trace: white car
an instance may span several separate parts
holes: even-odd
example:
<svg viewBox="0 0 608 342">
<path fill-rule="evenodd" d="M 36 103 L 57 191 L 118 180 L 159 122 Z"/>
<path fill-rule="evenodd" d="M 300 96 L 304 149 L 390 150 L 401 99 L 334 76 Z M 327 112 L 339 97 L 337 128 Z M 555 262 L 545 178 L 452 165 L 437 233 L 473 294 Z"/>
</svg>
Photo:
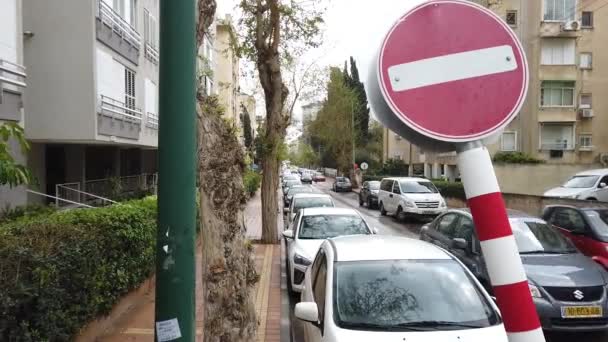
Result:
<svg viewBox="0 0 608 342">
<path fill-rule="evenodd" d="M 353 209 L 345 208 L 306 208 L 298 211 L 289 228 L 283 232 L 287 245 L 288 289 L 290 293 L 297 292 L 301 292 L 306 269 L 311 263 L 319 247 L 325 239 L 343 235 L 370 234 L 375 234 L 374 229 L 368 225 L 359 212 Z"/>
<path fill-rule="evenodd" d="M 290 206 L 286 208 L 286 225 L 289 226 L 293 221 L 297 213 L 301 209 L 319 207 L 336 207 L 330 195 L 325 194 L 299 193 L 294 195 L 290 202 Z"/>
<path fill-rule="evenodd" d="M 551 189 L 544 193 L 544 197 L 549 197 L 568 198 L 586 200 L 595 200 L 604 202 L 608 202 L 608 169 L 597 169 L 578 173 L 572 177 L 565 183 L 559 187 Z"/>
<path fill-rule="evenodd" d="M 378 196 L 378 204 L 382 215 L 392 213 L 398 220 L 408 216 L 436 216 L 447 210 L 447 206 L 445 201 L 431 181 L 423 178 L 409 177 L 398 177 L 396 178 L 386 178 L 382 179 Z"/>
<path fill-rule="evenodd" d="M 443 341 L 492 342 L 507 342 L 507 336 L 497 306 L 473 275 L 453 256 L 444 250 L 422 241 L 402 237 L 376 235 L 372 236 L 349 236 L 330 239 L 323 243 L 312 265 L 306 272 L 304 290 L 301 295 L 301 302 L 296 304 L 294 313 L 297 318 L 304 321 L 304 341 L 309 342 L 349 342 L 390 341 L 420 342 Z"/>
</svg>

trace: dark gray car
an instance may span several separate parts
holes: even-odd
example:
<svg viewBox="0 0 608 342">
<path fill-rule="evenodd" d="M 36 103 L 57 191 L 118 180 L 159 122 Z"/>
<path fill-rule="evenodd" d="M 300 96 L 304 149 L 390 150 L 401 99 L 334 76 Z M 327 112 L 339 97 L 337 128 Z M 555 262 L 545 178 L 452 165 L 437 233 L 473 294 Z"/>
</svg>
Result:
<svg viewBox="0 0 608 342">
<path fill-rule="evenodd" d="M 582 254 L 565 238 L 555 229 L 542 220 L 520 212 L 509 210 L 509 219 L 528 279 L 530 288 L 543 329 L 557 331 L 593 331 L 608 330 L 608 306 L 607 295 L 608 273 L 600 266 Z M 462 261 L 492 294 L 490 282 L 481 250 L 480 244 L 476 236 L 471 214 L 467 209 L 450 210 L 439 216 L 432 222 L 422 227 L 420 238 L 448 250 Z"/>
</svg>

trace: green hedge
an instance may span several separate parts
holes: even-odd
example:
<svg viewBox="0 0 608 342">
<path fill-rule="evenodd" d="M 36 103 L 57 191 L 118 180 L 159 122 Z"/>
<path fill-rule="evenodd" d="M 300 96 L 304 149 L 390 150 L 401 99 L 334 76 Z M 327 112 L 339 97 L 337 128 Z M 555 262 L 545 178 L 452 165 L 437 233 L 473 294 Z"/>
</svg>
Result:
<svg viewBox="0 0 608 342">
<path fill-rule="evenodd" d="M 156 198 L 147 198 L 109 207 L 90 209 L 79 209 L 57 212 L 50 215 L 25 218 L 0 226 L 0 341 L 68 341 L 88 322 L 108 312 L 119 298 L 142 283 L 153 272 L 156 223 Z"/>
<path fill-rule="evenodd" d="M 498 163 L 526 164 L 537 164 L 544 163 L 544 160 L 535 158 L 527 154 L 520 152 L 497 152 L 493 158 L 493 162 Z"/>
<path fill-rule="evenodd" d="M 246 192 L 251 196 L 253 196 L 259 188 L 261 183 L 261 176 L 260 174 L 256 172 L 251 170 L 247 170 L 243 176 L 243 181 L 245 189 Z"/>
</svg>

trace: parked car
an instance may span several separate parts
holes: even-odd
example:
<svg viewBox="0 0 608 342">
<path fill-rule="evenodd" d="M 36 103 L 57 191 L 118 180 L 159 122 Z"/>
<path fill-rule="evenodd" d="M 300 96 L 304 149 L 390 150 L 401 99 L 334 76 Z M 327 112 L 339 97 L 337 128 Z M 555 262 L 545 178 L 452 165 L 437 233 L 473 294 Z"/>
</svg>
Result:
<svg viewBox="0 0 608 342">
<path fill-rule="evenodd" d="M 508 340 L 498 309 L 486 291 L 461 262 L 445 251 L 425 242 L 394 236 L 347 236 L 330 239 L 323 242 L 312 264 L 306 272 L 304 289 L 301 296 L 301 302 L 296 304 L 294 315 L 305 323 L 303 328 L 304 342 L 369 341 L 439 341 L 504 342 Z"/>
<path fill-rule="evenodd" d="M 343 208 L 307 208 L 298 211 L 288 230 L 283 231 L 283 235 L 287 242 L 288 290 L 293 293 L 301 291 L 306 268 L 310 265 L 319 247 L 324 239 L 342 235 L 365 234 L 374 234 L 373 229 L 369 226 L 360 213 L 353 209 Z"/>
<path fill-rule="evenodd" d="M 317 190 L 308 185 L 294 185 L 294 186 L 290 188 L 287 192 L 285 192 L 283 197 L 284 201 L 284 207 L 289 207 L 291 201 L 294 195 L 300 193 L 313 193 Z"/>
<path fill-rule="evenodd" d="M 362 184 L 361 192 L 360 190 L 359 195 L 359 205 L 362 206 L 366 204 L 370 209 L 378 205 L 378 195 L 380 187 L 380 181 L 367 181 Z"/>
<path fill-rule="evenodd" d="M 316 172 L 313 177 L 313 181 L 316 182 L 325 182 L 326 179 L 322 172 Z"/>
<path fill-rule="evenodd" d="M 303 184 L 312 184 L 313 180 L 311 173 L 307 172 L 306 172 L 302 174 L 301 180 Z"/>
<path fill-rule="evenodd" d="M 567 198 L 587 200 L 594 200 L 608 202 L 608 169 L 598 169 L 596 170 L 591 170 L 578 173 L 572 177 L 565 183 L 559 187 L 551 189 L 544 193 L 544 197 L 550 197 Z"/>
<path fill-rule="evenodd" d="M 336 207 L 330 195 L 325 194 L 303 193 L 299 193 L 294 196 L 289 207 L 285 208 L 284 211 L 286 214 L 285 223 L 288 227 L 293 221 L 297 213 L 300 209 L 322 207 Z"/>
<path fill-rule="evenodd" d="M 351 192 L 352 190 L 352 185 L 349 179 L 345 177 L 336 177 L 334 182 L 332 186 L 332 189 L 334 192 L 338 192 L 342 191 Z"/>
<path fill-rule="evenodd" d="M 447 208 L 446 203 L 433 183 L 427 179 L 411 177 L 398 177 L 394 178 L 386 178 L 382 179 L 378 195 L 378 199 L 381 215 L 386 215 L 391 212 L 399 221 L 406 217 L 415 216 L 419 217 L 426 216 L 436 216 L 444 212 Z"/>
<path fill-rule="evenodd" d="M 564 235 L 584 254 L 590 257 L 608 269 L 608 208 L 599 208 L 597 207 L 579 208 L 563 205 L 552 205 L 544 208 L 542 218 L 558 229 Z"/>
<path fill-rule="evenodd" d="M 558 331 L 591 331 L 608 330 L 608 302 L 606 292 L 608 284 L 608 273 L 599 265 L 579 252 L 572 243 L 544 221 L 521 212 L 509 210 L 508 216 L 527 277 L 530 289 L 543 329 Z M 472 217 L 468 209 L 450 210 L 422 228 L 420 239 L 430 242 L 451 252 L 463 262 L 488 290 L 492 291 L 486 266 L 474 228 Z"/>
<path fill-rule="evenodd" d="M 297 180 L 288 180 L 284 182 L 283 187 L 283 194 L 287 193 L 289 190 L 290 189 L 294 186 L 302 185 L 301 181 L 299 179 Z"/>
</svg>

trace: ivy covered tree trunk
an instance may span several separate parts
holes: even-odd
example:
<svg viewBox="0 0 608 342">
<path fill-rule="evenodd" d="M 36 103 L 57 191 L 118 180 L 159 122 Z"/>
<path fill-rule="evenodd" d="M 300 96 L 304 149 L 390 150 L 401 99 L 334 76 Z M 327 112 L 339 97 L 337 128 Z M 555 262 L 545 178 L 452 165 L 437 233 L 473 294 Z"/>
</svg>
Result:
<svg viewBox="0 0 608 342">
<path fill-rule="evenodd" d="M 255 340 L 257 322 L 252 294 L 252 287 L 258 280 L 252 253 L 252 245 L 245 238 L 246 229 L 244 225 L 243 210 L 247 198 L 243 183 L 243 175 L 245 168 L 244 155 L 233 127 L 222 117 L 223 111 L 215 97 L 207 97 L 200 87 L 197 95 L 199 176 L 200 228 L 203 249 L 202 276 L 204 307 L 204 317 L 203 338 L 205 342 L 247 342 Z M 213 21 L 216 7 L 215 0 L 198 0 L 198 15 L 197 42 L 199 49 L 206 37 L 206 31 Z"/>
<path fill-rule="evenodd" d="M 252 255 L 252 246 L 245 238 L 245 229 L 243 217 L 243 207 L 247 199 L 242 180 L 242 176 L 245 169 L 243 152 L 233 129 L 222 117 L 216 97 L 208 97 L 199 101 L 199 151 L 199 168 L 201 232 L 203 243 L 203 283 L 205 303 L 204 310 L 204 342 L 243 341 L 254 341 L 257 323 L 253 301 L 251 295 L 253 286 L 258 280 Z"/>
</svg>

